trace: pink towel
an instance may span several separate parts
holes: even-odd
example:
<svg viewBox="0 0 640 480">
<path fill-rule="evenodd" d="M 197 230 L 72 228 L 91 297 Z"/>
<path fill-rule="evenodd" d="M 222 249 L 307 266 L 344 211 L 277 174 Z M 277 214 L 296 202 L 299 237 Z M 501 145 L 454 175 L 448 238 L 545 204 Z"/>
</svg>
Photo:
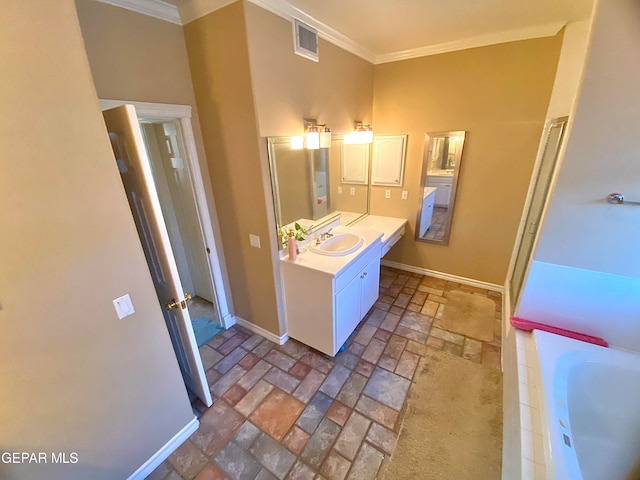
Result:
<svg viewBox="0 0 640 480">
<path fill-rule="evenodd" d="M 582 341 L 593 344 L 605 347 L 608 347 L 608 343 L 602 338 L 560 328 L 512 316 L 510 320 L 512 326 L 521 330 L 530 331 L 535 329 L 548 332 Z"/>
</svg>

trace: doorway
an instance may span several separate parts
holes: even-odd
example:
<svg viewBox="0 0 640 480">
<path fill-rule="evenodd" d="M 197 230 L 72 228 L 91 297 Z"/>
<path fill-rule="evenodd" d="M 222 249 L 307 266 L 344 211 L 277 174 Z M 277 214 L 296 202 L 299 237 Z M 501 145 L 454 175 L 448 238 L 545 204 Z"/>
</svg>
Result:
<svg viewBox="0 0 640 480">
<path fill-rule="evenodd" d="M 231 303 L 218 233 L 215 206 L 207 200 L 191 125 L 191 107 L 187 106 L 104 100 L 100 100 L 115 155 L 154 284 L 185 384 L 205 405 L 210 406 L 212 401 L 199 349 L 212 335 L 210 326 L 216 326 L 214 333 L 235 324 L 230 307 Z M 198 341 L 198 325 L 204 323 L 209 325 L 203 329 L 211 335 L 202 342 Z"/>
<path fill-rule="evenodd" d="M 179 123 L 175 120 L 152 120 L 142 118 L 140 124 L 148 155 L 155 184 L 182 286 L 192 296 L 189 306 L 197 341 L 200 347 L 211 337 L 205 338 L 212 329 L 199 331 L 197 326 L 207 322 L 222 328 L 211 271 L 207 259 L 207 249 L 202 230 L 194 195 L 194 191 Z"/>
</svg>

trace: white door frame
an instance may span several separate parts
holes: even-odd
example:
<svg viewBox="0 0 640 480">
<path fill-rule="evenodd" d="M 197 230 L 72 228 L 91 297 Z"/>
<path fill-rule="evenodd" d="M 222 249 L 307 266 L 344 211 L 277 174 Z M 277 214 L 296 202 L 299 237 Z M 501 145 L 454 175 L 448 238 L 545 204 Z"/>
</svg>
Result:
<svg viewBox="0 0 640 480">
<path fill-rule="evenodd" d="M 100 109 L 104 110 L 127 104 L 133 105 L 139 118 L 142 117 L 155 120 L 177 120 L 181 126 L 183 141 L 185 146 L 188 164 L 203 235 L 207 246 L 212 250 L 208 254 L 210 269 L 212 273 L 214 289 L 214 295 L 218 303 L 222 326 L 226 329 L 235 324 L 235 319 L 233 314 L 231 293 L 227 290 L 225 280 L 227 276 L 221 238 L 216 234 L 220 229 L 213 229 L 213 222 L 218 225 L 217 215 L 214 200 L 210 199 L 212 204 L 210 209 L 206 194 L 191 122 L 192 114 L 192 107 L 188 105 L 165 104 L 105 99 L 100 99 Z"/>
</svg>

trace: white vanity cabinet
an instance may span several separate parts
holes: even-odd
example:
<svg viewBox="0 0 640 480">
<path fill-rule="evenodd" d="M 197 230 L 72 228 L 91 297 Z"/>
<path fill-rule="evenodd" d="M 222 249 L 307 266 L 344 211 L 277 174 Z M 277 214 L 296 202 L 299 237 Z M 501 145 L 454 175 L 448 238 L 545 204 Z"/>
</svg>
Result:
<svg viewBox="0 0 640 480">
<path fill-rule="evenodd" d="M 286 315 L 288 336 L 331 356 L 335 355 L 378 298 L 379 290 L 380 261 L 382 244 L 380 240 L 382 234 L 378 233 L 365 241 L 364 247 L 356 253 L 343 257 L 326 257 L 308 252 L 298 256 L 296 262 L 281 261 L 281 275 Z"/>
<path fill-rule="evenodd" d="M 337 351 L 344 343 L 378 298 L 379 291 L 380 256 L 379 250 L 377 254 L 370 255 L 370 260 L 363 269 L 358 272 L 335 296 L 334 300 L 335 316 L 334 350 Z M 349 275 L 342 274 L 335 282 L 342 278 L 348 279 Z"/>
<path fill-rule="evenodd" d="M 435 206 L 441 206 L 448 207 L 449 205 L 452 186 L 452 176 L 444 176 L 428 175 L 428 187 L 437 187 L 435 198 Z"/>
</svg>

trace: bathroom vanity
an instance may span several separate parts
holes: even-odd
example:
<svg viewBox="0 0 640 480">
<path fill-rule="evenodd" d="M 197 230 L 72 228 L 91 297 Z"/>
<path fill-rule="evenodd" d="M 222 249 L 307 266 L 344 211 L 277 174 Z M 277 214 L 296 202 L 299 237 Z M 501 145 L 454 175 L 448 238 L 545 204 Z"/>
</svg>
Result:
<svg viewBox="0 0 640 480">
<path fill-rule="evenodd" d="M 342 346 L 379 297 L 380 258 L 404 235 L 406 220 L 372 216 L 368 216 L 353 227 L 335 226 L 330 233 L 336 235 L 298 255 L 294 262 L 285 257 L 281 261 L 281 274 L 288 336 L 331 356 L 336 355 Z M 358 237 L 363 241 L 342 253 L 334 238 L 341 236 L 348 242 L 347 234 Z M 320 253 L 323 245 L 333 251 L 329 253 Z M 348 247 L 351 243 L 344 243 Z"/>
<path fill-rule="evenodd" d="M 423 187 L 423 197 L 421 215 L 419 224 L 420 226 L 420 237 L 424 236 L 427 232 L 432 222 L 433 210 L 435 202 L 435 198 L 437 189 L 436 187 Z"/>
</svg>

